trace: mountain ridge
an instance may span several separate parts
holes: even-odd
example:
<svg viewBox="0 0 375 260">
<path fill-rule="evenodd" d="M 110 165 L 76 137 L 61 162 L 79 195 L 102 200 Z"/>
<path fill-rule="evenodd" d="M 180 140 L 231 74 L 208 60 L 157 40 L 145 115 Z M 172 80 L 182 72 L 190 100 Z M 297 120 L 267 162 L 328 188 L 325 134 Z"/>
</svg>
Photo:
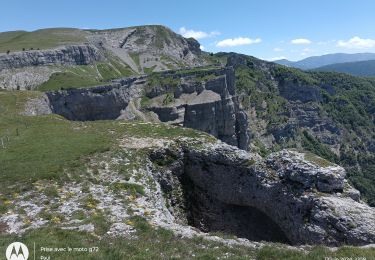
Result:
<svg viewBox="0 0 375 260">
<path fill-rule="evenodd" d="M 346 73 L 355 76 L 375 77 L 375 60 L 367 60 L 365 61 L 352 62 L 342 63 L 337 63 L 324 66 L 313 69 L 315 71 L 322 71 L 333 72 Z"/>
<path fill-rule="evenodd" d="M 285 59 L 273 61 L 279 64 L 306 70 L 308 69 L 312 69 L 332 64 L 348 62 L 353 62 L 369 60 L 375 60 L 375 53 L 357 53 L 353 54 L 343 53 L 332 53 L 334 54 L 329 54 L 318 56 L 313 56 L 297 61 L 290 61 Z"/>
</svg>

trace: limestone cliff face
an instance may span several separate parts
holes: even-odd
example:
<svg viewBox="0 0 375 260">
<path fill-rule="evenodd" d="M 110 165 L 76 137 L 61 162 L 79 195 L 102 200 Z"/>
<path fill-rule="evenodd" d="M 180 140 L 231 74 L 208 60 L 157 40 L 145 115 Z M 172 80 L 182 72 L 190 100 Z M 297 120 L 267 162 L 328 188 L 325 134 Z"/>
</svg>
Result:
<svg viewBox="0 0 375 260">
<path fill-rule="evenodd" d="M 322 97 L 320 88 L 316 86 L 310 85 L 306 85 L 299 83 L 301 82 L 296 82 L 281 80 L 279 83 L 279 91 L 280 95 L 288 100 L 293 101 L 300 101 L 303 103 L 310 102 L 310 101 L 314 102 L 318 102 L 322 101 Z"/>
<path fill-rule="evenodd" d="M 0 71 L 6 69 L 11 69 L 35 66 L 58 65 L 86 65 L 94 62 L 95 61 L 103 60 L 104 58 L 100 53 L 97 48 L 91 45 L 85 45 L 72 45 L 58 48 L 54 49 L 46 50 L 39 51 L 39 50 L 19 52 L 7 54 L 0 54 Z"/>
<path fill-rule="evenodd" d="M 243 112 L 235 95 L 235 82 L 233 69 L 229 67 L 220 69 L 206 70 L 199 72 L 175 73 L 163 73 L 158 76 L 160 81 L 154 82 L 146 76 L 134 77 L 125 79 L 115 80 L 109 85 L 90 88 L 65 90 L 46 93 L 52 112 L 61 115 L 70 120 L 77 120 L 126 119 L 140 119 L 148 121 L 154 121 L 177 125 L 200 130 L 211 134 L 227 143 L 248 150 L 249 139 L 247 115 Z M 148 99 L 148 105 L 140 105 L 142 97 Z M 166 80 L 175 82 L 173 86 L 168 83 L 162 83 Z"/>
<path fill-rule="evenodd" d="M 235 80 L 233 68 L 229 67 L 226 68 L 208 71 L 204 71 L 191 75 L 175 75 L 175 77 L 181 77 L 181 83 L 168 95 L 173 95 L 173 100 L 165 105 L 159 101 L 165 100 L 168 90 L 160 87 L 153 88 L 146 93 L 146 96 L 151 97 L 150 103 L 145 109 L 152 111 L 158 115 L 160 121 L 200 130 L 211 134 L 229 144 L 237 146 L 242 149 L 248 150 L 249 137 L 247 115 L 243 112 L 235 95 Z M 211 75 L 212 79 L 205 81 L 198 80 Z M 154 97 L 155 93 L 159 93 L 160 96 Z"/>
<path fill-rule="evenodd" d="M 163 189 L 170 194 L 174 194 L 173 190 L 182 190 L 182 196 L 178 199 L 171 197 L 171 205 L 175 207 L 174 212 L 190 224 L 204 231 L 219 231 L 233 234 L 253 240 L 263 240 L 285 242 L 293 244 L 360 245 L 375 243 L 375 210 L 359 200 L 359 192 L 351 187 L 345 179 L 345 171 L 342 167 L 329 163 L 314 155 L 285 150 L 272 154 L 262 161 L 256 154 L 248 153 L 227 145 L 217 143 L 209 145 L 206 144 L 200 148 L 183 145 L 180 150 L 167 149 L 155 151 L 150 158 L 157 163 L 166 158 L 175 158 L 174 162 L 166 167 L 166 171 L 162 173 L 156 173 Z"/>
<path fill-rule="evenodd" d="M 105 85 L 92 88 L 64 90 L 55 92 L 47 92 L 46 95 L 47 95 L 52 112 L 61 115 L 70 120 L 85 121 L 115 119 L 121 115 L 121 111 L 127 107 L 131 99 L 140 95 L 141 89 L 137 88 L 135 82 L 142 79 L 135 77 Z"/>
</svg>

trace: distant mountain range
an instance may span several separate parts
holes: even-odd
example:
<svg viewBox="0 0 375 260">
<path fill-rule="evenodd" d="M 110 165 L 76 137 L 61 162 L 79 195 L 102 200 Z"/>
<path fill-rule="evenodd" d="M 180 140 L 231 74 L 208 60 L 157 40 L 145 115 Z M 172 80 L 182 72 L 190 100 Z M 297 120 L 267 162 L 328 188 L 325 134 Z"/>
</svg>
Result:
<svg viewBox="0 0 375 260">
<path fill-rule="evenodd" d="M 369 60 L 365 61 L 353 62 L 344 63 L 330 64 L 332 65 L 323 66 L 312 70 L 317 71 L 323 71 L 338 72 L 350 74 L 356 76 L 363 76 L 374 77 L 375 75 L 375 60 Z"/>
<path fill-rule="evenodd" d="M 274 62 L 279 64 L 297 68 L 306 70 L 310 69 L 314 69 L 325 66 L 333 64 L 342 63 L 348 63 L 364 61 L 375 60 L 375 53 L 361 53 L 353 54 L 338 53 L 334 54 L 328 54 L 326 55 L 309 57 L 305 59 L 298 61 L 290 61 L 285 59 L 274 61 Z"/>
</svg>

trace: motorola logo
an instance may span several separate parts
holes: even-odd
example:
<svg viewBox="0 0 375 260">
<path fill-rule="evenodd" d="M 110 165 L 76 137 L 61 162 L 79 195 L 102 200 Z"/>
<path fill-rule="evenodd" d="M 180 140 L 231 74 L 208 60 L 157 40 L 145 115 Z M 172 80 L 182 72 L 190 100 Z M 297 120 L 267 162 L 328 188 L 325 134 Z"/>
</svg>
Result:
<svg viewBox="0 0 375 260">
<path fill-rule="evenodd" d="M 14 242 L 7 247 L 6 252 L 6 256 L 7 260 L 27 260 L 29 256 L 29 251 L 26 245 L 20 242 Z"/>
</svg>

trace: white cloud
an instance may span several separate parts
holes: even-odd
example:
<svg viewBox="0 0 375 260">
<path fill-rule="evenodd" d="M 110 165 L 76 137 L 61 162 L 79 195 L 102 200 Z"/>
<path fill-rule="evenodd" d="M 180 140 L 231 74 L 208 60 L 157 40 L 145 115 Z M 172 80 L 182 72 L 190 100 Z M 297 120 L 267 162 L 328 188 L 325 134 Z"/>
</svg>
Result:
<svg viewBox="0 0 375 260">
<path fill-rule="evenodd" d="M 347 41 L 340 40 L 337 42 L 337 46 L 352 49 L 363 49 L 375 47 L 375 40 L 373 39 L 363 39 L 357 36 L 352 38 Z"/>
<path fill-rule="evenodd" d="M 288 59 L 284 56 L 277 56 L 279 57 L 276 57 L 265 59 L 269 61 L 276 61 L 277 60 Z"/>
<path fill-rule="evenodd" d="M 181 27 L 179 30 L 179 32 L 183 37 L 188 38 L 194 38 L 198 40 L 199 39 L 207 38 L 215 36 L 220 35 L 220 32 L 216 31 L 208 32 L 200 31 L 196 31 L 189 29 L 184 28 L 186 27 Z"/>
<path fill-rule="evenodd" d="M 202 45 L 200 45 L 200 48 L 203 52 L 205 49 L 206 48 Z"/>
<path fill-rule="evenodd" d="M 299 38 L 297 39 L 295 39 L 291 40 L 291 44 L 311 44 L 311 41 L 309 39 Z"/>
<path fill-rule="evenodd" d="M 255 39 L 251 39 L 246 37 L 239 37 L 231 39 L 226 39 L 218 42 L 216 43 L 216 47 L 231 47 L 243 45 L 248 45 L 252 44 L 259 43 L 262 41 L 260 38 Z"/>
<path fill-rule="evenodd" d="M 273 51 L 278 52 L 280 52 L 284 50 L 280 48 L 278 48 L 277 47 L 273 49 Z"/>
</svg>

